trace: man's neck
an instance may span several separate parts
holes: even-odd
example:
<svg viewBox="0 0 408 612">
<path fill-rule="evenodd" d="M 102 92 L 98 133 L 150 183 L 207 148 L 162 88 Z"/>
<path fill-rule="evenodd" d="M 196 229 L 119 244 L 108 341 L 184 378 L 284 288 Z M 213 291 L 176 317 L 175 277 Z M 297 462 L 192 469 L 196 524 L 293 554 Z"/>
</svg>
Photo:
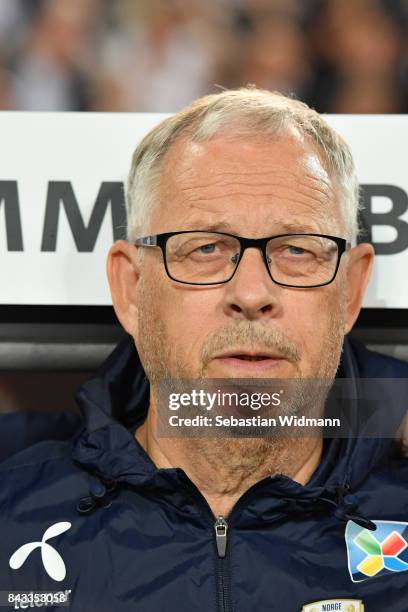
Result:
<svg viewBox="0 0 408 612">
<path fill-rule="evenodd" d="M 155 433 L 154 415 L 150 409 L 147 419 L 136 431 L 135 437 L 147 453 L 157 468 L 165 468 L 178 467 L 184 470 L 187 475 L 200 491 L 207 501 L 214 515 L 227 517 L 238 499 L 253 485 L 264 478 L 278 474 L 284 474 L 300 484 L 307 484 L 320 462 L 323 444 L 321 438 L 279 438 L 271 440 L 248 438 L 158 438 Z"/>
</svg>

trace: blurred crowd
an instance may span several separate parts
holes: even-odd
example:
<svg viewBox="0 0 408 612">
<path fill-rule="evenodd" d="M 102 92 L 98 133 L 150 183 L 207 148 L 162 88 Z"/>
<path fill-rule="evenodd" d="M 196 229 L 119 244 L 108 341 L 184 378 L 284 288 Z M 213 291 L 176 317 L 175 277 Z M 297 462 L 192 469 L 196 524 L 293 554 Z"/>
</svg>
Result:
<svg viewBox="0 0 408 612">
<path fill-rule="evenodd" d="M 64 111 L 177 111 L 198 96 L 222 89 L 250 84 L 291 94 L 306 101 L 320 112 L 356 113 L 405 113 L 408 106 L 408 0 L 1 0 L 0 21 L 0 109 Z"/>
</svg>

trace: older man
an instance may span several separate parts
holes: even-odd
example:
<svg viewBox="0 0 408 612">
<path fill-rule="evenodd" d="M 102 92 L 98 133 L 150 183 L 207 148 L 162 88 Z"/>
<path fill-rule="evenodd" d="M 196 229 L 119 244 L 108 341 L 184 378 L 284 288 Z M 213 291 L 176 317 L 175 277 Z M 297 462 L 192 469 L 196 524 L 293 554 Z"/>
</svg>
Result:
<svg viewBox="0 0 408 612">
<path fill-rule="evenodd" d="M 128 186 L 128 241 L 118 241 L 109 252 L 108 271 L 114 306 L 121 323 L 136 343 L 121 345 L 79 395 L 86 426 L 73 442 L 43 442 L 7 461 L 1 469 L 0 516 L 0 590 L 10 599 L 16 591 L 63 591 L 72 611 L 264 611 L 357 610 L 405 612 L 408 608 L 408 464 L 396 455 L 392 440 L 377 438 L 324 439 L 320 437 L 236 436 L 231 429 L 225 437 L 158 436 L 160 381 L 223 379 L 330 381 L 343 376 L 357 390 L 359 380 L 367 378 L 408 378 L 408 365 L 370 352 L 346 338 L 359 313 L 375 255 L 370 244 L 357 244 L 358 185 L 349 148 L 318 114 L 303 104 L 280 95 L 247 88 L 206 97 L 158 125 L 135 150 Z M 391 414 L 395 432 L 405 414 L 386 384 L 376 415 Z M 349 413 L 357 418 L 358 402 Z M 326 406 L 313 406 L 321 416 Z"/>
</svg>

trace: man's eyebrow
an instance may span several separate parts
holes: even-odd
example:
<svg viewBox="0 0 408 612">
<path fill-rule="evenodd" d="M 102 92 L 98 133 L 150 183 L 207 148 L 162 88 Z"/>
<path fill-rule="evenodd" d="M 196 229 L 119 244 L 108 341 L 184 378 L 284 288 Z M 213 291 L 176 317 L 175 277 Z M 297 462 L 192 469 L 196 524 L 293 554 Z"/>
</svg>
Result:
<svg viewBox="0 0 408 612">
<path fill-rule="evenodd" d="M 191 229 L 195 230 L 212 231 L 227 231 L 232 233 L 233 227 L 229 223 L 225 221 L 221 221 L 212 223 L 206 223 L 202 221 L 193 222 L 188 225 L 191 225 Z"/>
<path fill-rule="evenodd" d="M 276 224 L 280 231 L 294 233 L 319 233 L 319 229 L 316 225 L 310 224 L 300 221 L 287 221 L 281 222 Z"/>
</svg>

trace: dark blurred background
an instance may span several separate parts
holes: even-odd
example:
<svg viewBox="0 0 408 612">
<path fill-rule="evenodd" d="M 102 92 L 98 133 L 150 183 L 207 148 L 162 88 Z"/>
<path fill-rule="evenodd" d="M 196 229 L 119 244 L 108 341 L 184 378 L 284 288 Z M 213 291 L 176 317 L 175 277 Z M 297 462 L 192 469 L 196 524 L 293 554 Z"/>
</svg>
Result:
<svg viewBox="0 0 408 612">
<path fill-rule="evenodd" d="M 408 106 L 408 0 L 197 0 L 0 0 L 0 110 L 54 111 L 175 112 L 201 95 L 227 88 L 250 84 L 295 95 L 323 113 L 407 113 Z M 53 410 L 74 408 L 73 393 L 79 383 L 86 379 L 123 335 L 111 309 L 0 307 L 0 413 L 20 409 Z M 365 311 L 353 333 L 375 348 L 408 359 L 408 331 L 404 311 L 383 313 Z"/>
<path fill-rule="evenodd" d="M 60 111 L 177 111 L 195 98 L 223 87 L 235 87 L 249 83 L 294 94 L 322 112 L 339 113 L 406 113 L 408 105 L 408 0 L 206 0 L 29 0 L 1 0 L 0 21 L 0 109 Z"/>
</svg>

